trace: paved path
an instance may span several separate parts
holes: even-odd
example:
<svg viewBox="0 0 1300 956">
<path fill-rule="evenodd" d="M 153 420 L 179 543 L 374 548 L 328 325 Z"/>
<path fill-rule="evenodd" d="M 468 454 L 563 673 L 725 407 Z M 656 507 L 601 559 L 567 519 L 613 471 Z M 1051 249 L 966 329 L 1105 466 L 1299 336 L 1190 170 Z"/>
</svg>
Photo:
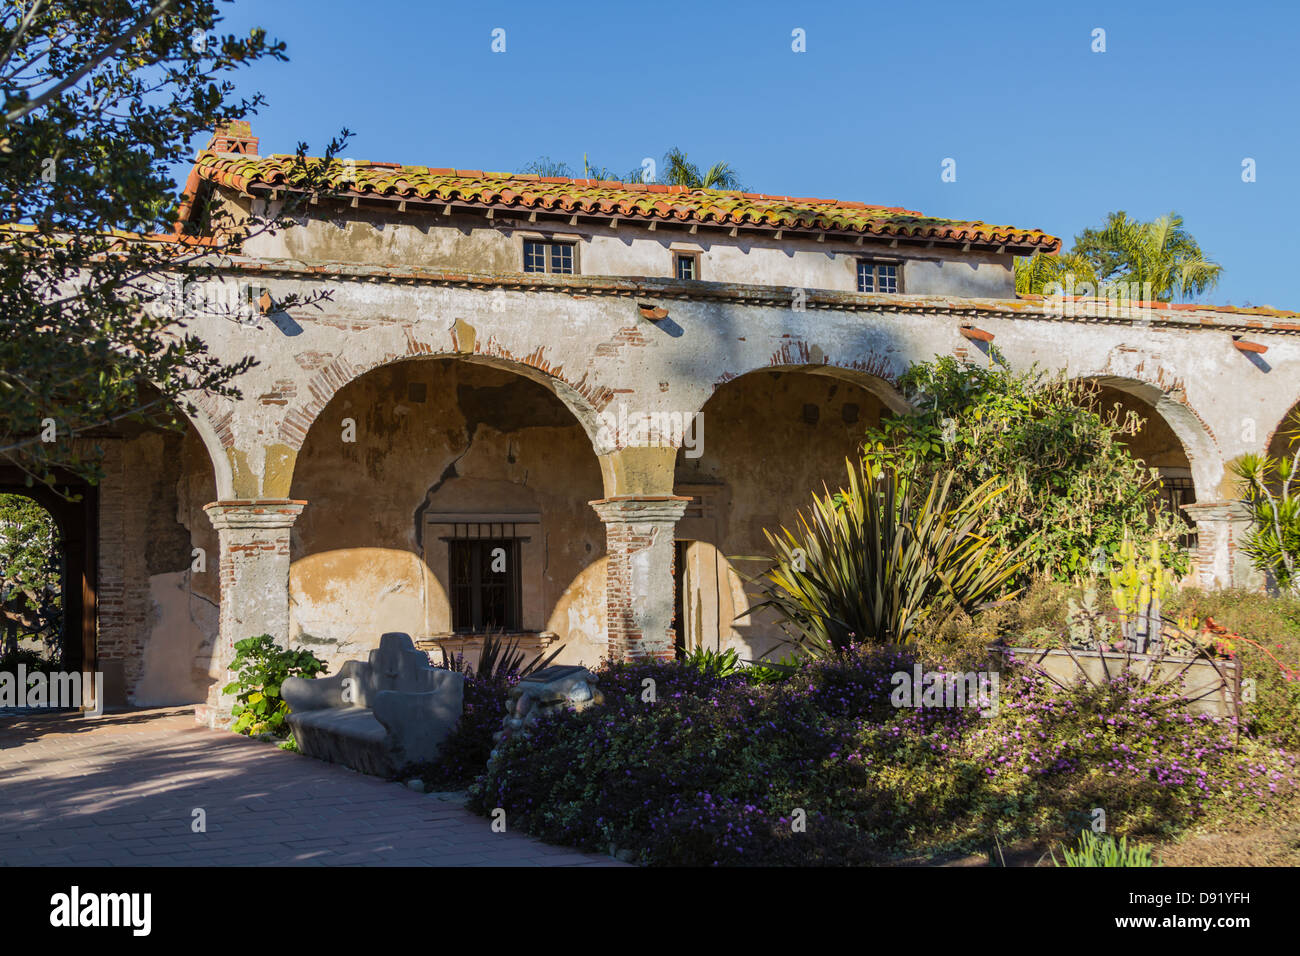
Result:
<svg viewBox="0 0 1300 956">
<path fill-rule="evenodd" d="M 0 716 L 0 866 L 219 865 L 616 865 L 612 860 L 547 845 L 520 834 L 492 832 L 488 821 L 450 802 L 238 736 L 197 726 L 188 710 L 168 709 L 112 714 L 97 718 L 47 714 Z M 206 812 L 206 834 L 191 831 L 196 808 Z"/>
</svg>

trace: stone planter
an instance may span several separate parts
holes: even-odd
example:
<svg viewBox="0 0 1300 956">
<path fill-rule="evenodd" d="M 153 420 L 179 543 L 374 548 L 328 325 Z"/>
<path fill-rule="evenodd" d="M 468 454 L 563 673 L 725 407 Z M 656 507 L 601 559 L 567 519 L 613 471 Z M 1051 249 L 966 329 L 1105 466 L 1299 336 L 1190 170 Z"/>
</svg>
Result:
<svg viewBox="0 0 1300 956">
<path fill-rule="evenodd" d="M 1157 654 L 1141 654 L 1112 651 L 1018 647 L 992 645 L 989 650 L 995 662 L 1005 664 L 1012 659 L 1041 673 L 1058 686 L 1069 686 L 1082 680 L 1096 684 L 1130 670 L 1185 697 L 1190 712 L 1235 718 L 1239 713 L 1241 694 L 1241 664 L 1239 660 Z"/>
<path fill-rule="evenodd" d="M 507 713 L 501 731 L 494 735 L 496 746 L 491 755 L 494 760 L 502 744 L 515 733 L 533 725 L 546 713 L 559 709 L 581 710 L 604 701 L 603 695 L 596 685 L 595 675 L 585 667 L 572 665 L 552 665 L 530 675 L 511 688 L 508 695 Z"/>
</svg>

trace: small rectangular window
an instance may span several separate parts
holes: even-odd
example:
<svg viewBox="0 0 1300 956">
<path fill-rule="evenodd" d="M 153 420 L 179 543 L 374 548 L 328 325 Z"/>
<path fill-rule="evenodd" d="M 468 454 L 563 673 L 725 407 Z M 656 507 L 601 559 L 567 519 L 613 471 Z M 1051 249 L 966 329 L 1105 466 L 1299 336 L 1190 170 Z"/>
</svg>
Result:
<svg viewBox="0 0 1300 956">
<path fill-rule="evenodd" d="M 520 548 L 518 538 L 474 538 L 449 541 L 451 606 L 453 630 L 458 633 L 511 632 L 520 631 Z"/>
<path fill-rule="evenodd" d="M 676 279 L 686 281 L 699 279 L 699 259 L 696 253 L 674 253 L 674 274 Z"/>
<path fill-rule="evenodd" d="M 895 293 L 899 291 L 899 275 L 901 268 L 900 264 L 880 262 L 869 260 L 858 260 L 858 276 L 857 287 L 860 292 Z"/>
<path fill-rule="evenodd" d="M 575 274 L 575 243 L 547 240 L 524 240 L 524 272 L 531 273 Z"/>
</svg>

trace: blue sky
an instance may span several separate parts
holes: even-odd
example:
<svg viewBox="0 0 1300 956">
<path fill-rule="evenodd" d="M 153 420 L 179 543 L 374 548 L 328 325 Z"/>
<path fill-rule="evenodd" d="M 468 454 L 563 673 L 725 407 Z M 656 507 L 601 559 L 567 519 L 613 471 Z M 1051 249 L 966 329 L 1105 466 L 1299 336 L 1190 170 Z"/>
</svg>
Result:
<svg viewBox="0 0 1300 956">
<path fill-rule="evenodd" d="M 492 170 L 517 170 L 543 154 L 581 168 L 582 156 L 622 172 L 677 145 L 703 166 L 725 158 L 755 191 L 903 206 L 933 215 L 1041 228 L 1067 239 L 1119 208 L 1146 220 L 1174 209 L 1226 274 L 1208 302 L 1300 308 L 1294 281 L 1300 219 L 1297 37 L 1300 5 L 1181 3 L 968 3 L 664 2 L 644 4 L 456 4 L 343 0 L 241 0 L 227 8 L 223 31 L 260 25 L 288 44 L 289 63 L 263 63 L 236 75 L 240 92 L 262 91 L 270 103 L 252 120 L 263 153 L 291 152 L 301 139 L 318 151 L 344 125 L 356 133 L 345 154 L 349 158 Z M 957 182 L 941 182 L 941 162 L 956 159 Z M 492 30 L 505 29 L 506 52 L 492 53 Z M 806 53 L 791 51 L 793 29 L 806 31 Z M 1242 182 L 1242 160 L 1255 159 L 1257 181 Z M 1093 29 L 1105 29 L 1106 52 L 1092 53 Z"/>
</svg>

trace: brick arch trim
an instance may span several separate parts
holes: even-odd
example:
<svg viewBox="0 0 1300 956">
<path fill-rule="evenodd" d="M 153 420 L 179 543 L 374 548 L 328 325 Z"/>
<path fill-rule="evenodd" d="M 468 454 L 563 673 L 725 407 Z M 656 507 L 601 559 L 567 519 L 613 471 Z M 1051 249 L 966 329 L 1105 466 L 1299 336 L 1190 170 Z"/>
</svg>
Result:
<svg viewBox="0 0 1300 956">
<path fill-rule="evenodd" d="M 897 376 L 891 361 L 872 352 L 866 358 L 845 362 L 833 362 L 819 355 L 804 342 L 785 345 L 774 356 L 769 364 L 746 369 L 739 372 L 725 374 L 715 381 L 713 392 L 732 381 L 761 372 L 802 372 L 830 377 L 861 387 L 872 393 L 894 414 L 904 414 L 914 409 L 896 385 Z"/>
<path fill-rule="evenodd" d="M 384 354 L 364 362 L 354 363 L 342 355 L 317 369 L 307 385 L 307 400 L 289 410 L 282 420 L 278 432 L 278 440 L 296 452 L 300 450 L 312 426 L 329 403 L 343 388 L 374 370 L 401 362 L 419 359 L 454 359 L 483 364 L 517 374 L 546 387 L 569 409 L 586 433 L 596 452 L 600 422 L 598 410 L 614 394 L 608 389 L 591 389 L 585 382 L 571 383 L 564 377 L 562 368 L 551 366 L 546 361 L 541 348 L 521 359 L 498 354 L 487 349 L 470 352 L 443 350 L 409 340 L 406 351 Z"/>
<path fill-rule="evenodd" d="M 1102 370 L 1073 374 L 1071 378 L 1110 387 L 1140 399 L 1153 407 L 1177 437 L 1188 460 L 1198 501 L 1213 501 L 1218 499 L 1225 469 L 1217 439 L 1204 419 L 1188 401 L 1179 385 L 1168 386 L 1162 377 L 1154 379 Z"/>
</svg>

